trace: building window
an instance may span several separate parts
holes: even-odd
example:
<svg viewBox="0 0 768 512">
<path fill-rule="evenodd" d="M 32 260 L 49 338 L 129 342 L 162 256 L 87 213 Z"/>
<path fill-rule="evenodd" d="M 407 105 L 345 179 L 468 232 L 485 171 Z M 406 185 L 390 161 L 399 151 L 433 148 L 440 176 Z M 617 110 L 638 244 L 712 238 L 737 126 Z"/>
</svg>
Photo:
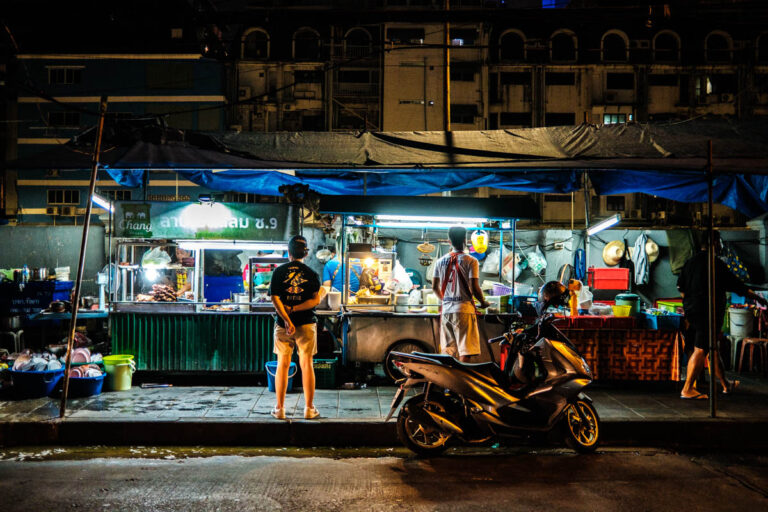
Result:
<svg viewBox="0 0 768 512">
<path fill-rule="evenodd" d="M 656 86 L 677 87 L 679 82 L 677 74 L 650 74 L 648 78 L 648 82 L 650 86 Z"/>
<path fill-rule="evenodd" d="M 61 67 L 48 67 L 48 83 L 51 85 L 72 85 L 81 83 L 82 67 L 72 67 L 65 66 Z"/>
<path fill-rule="evenodd" d="M 114 189 L 110 190 L 102 190 L 97 193 L 113 201 L 127 201 L 131 200 L 131 190 L 123 189 Z"/>
<path fill-rule="evenodd" d="M 520 113 L 516 112 L 501 112 L 500 115 L 500 124 L 503 126 L 509 126 L 530 127 L 532 124 L 532 116 L 530 112 L 524 112 Z"/>
<path fill-rule="evenodd" d="M 500 75 L 500 85 L 531 85 L 531 72 L 501 72 Z"/>
<path fill-rule="evenodd" d="M 606 89 L 613 90 L 634 90 L 634 73 L 607 73 L 606 78 Z"/>
<path fill-rule="evenodd" d="M 301 60 L 319 60 L 320 56 L 320 37 L 318 32 L 309 28 L 305 28 L 297 31 L 294 35 L 293 41 L 294 49 L 294 59 Z"/>
<path fill-rule="evenodd" d="M 264 31 L 260 29 L 255 29 L 248 33 L 247 33 L 243 41 L 242 55 L 244 59 L 269 59 L 269 48 L 270 40 L 268 34 Z"/>
<path fill-rule="evenodd" d="M 47 191 L 47 201 L 49 205 L 73 205 L 80 206 L 80 191 L 75 189 L 52 189 Z"/>
<path fill-rule="evenodd" d="M 318 70 L 298 70 L 294 72 L 294 80 L 296 84 L 307 84 L 311 83 L 315 84 L 319 83 L 323 83 L 323 72 Z"/>
<path fill-rule="evenodd" d="M 521 61 L 525 60 L 525 38 L 522 33 L 515 31 L 510 31 L 503 34 L 500 39 L 499 46 L 499 58 L 503 61 Z"/>
<path fill-rule="evenodd" d="M 768 33 L 764 33 L 759 36 L 757 43 L 757 53 L 756 57 L 758 62 L 764 63 L 768 62 Z"/>
<path fill-rule="evenodd" d="M 477 113 L 477 106 L 474 104 L 451 104 L 451 108 L 450 119 L 451 123 L 460 124 L 474 124 Z"/>
<path fill-rule="evenodd" d="M 424 28 L 389 28 L 387 31 L 387 40 L 393 44 L 424 44 L 425 34 Z"/>
<path fill-rule="evenodd" d="M 378 71 L 372 70 L 340 70 L 338 73 L 338 82 L 363 84 L 378 83 Z"/>
<path fill-rule="evenodd" d="M 476 29 L 467 29 L 451 28 L 450 33 L 451 45 L 456 46 L 472 46 L 476 44 L 478 33 Z"/>
<path fill-rule="evenodd" d="M 615 32 L 609 32 L 603 38 L 602 42 L 603 62 L 626 62 L 628 57 L 627 46 L 627 39 L 622 34 Z"/>
<path fill-rule="evenodd" d="M 48 113 L 48 125 L 52 127 L 68 127 L 75 128 L 80 126 L 81 116 L 80 112 L 69 112 L 55 111 Z"/>
<path fill-rule="evenodd" d="M 575 85 L 575 73 L 561 72 L 547 72 L 545 75 L 545 82 L 547 86 L 559 85 L 562 86 L 571 86 Z"/>
<path fill-rule="evenodd" d="M 573 199 L 570 194 L 544 194 L 544 202 L 555 203 L 570 203 Z"/>
<path fill-rule="evenodd" d="M 551 60 L 554 62 L 573 62 L 577 60 L 576 51 L 576 38 L 572 33 L 561 32 L 556 34 L 552 37 L 550 42 Z"/>
<path fill-rule="evenodd" d="M 619 195 L 614 196 L 606 196 L 606 210 L 613 212 L 621 212 L 625 211 L 625 196 Z"/>
<path fill-rule="evenodd" d="M 603 124 L 607 125 L 614 124 L 623 124 L 627 122 L 627 120 L 632 121 L 632 115 L 622 114 L 603 114 Z"/>
<path fill-rule="evenodd" d="M 731 43 L 731 39 L 729 35 L 723 32 L 713 32 L 708 35 L 705 42 L 705 54 L 707 62 L 731 62 L 731 51 L 732 47 Z"/>
<path fill-rule="evenodd" d="M 188 62 L 159 61 L 146 63 L 146 82 L 149 89 L 185 90 L 194 89 L 194 65 Z"/>
<path fill-rule="evenodd" d="M 698 101 L 704 101 L 706 96 L 713 95 L 720 95 L 720 102 L 732 102 L 738 89 L 738 83 L 736 74 L 710 74 L 712 75 L 698 77 L 695 81 L 695 94 Z"/>
<path fill-rule="evenodd" d="M 244 203 L 260 203 L 260 196 L 256 194 L 245 193 L 235 192 L 229 192 L 227 195 L 227 202 Z"/>
<path fill-rule="evenodd" d="M 655 36 L 653 42 L 654 58 L 656 62 L 677 62 L 679 59 L 680 43 L 677 34 L 668 31 L 666 32 L 661 32 Z"/>
<path fill-rule="evenodd" d="M 475 76 L 478 70 L 475 66 L 471 65 L 453 64 L 450 69 L 450 77 L 451 81 L 456 81 L 475 82 Z"/>
<path fill-rule="evenodd" d="M 361 28 L 351 29 L 346 35 L 344 42 L 344 54 L 346 58 L 367 57 L 371 52 L 371 36 L 367 31 Z"/>
<path fill-rule="evenodd" d="M 546 126 L 570 126 L 575 125 L 575 113 L 545 113 L 545 122 Z"/>
</svg>

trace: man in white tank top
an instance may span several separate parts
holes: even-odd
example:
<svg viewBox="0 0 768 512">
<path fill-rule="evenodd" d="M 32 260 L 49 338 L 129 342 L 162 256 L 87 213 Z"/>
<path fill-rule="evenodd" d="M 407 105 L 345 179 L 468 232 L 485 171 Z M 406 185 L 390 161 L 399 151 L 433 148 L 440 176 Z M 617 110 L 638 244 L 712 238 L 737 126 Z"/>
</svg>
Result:
<svg viewBox="0 0 768 512">
<path fill-rule="evenodd" d="M 480 342 L 474 298 L 479 300 L 483 309 L 489 306 L 479 285 L 479 263 L 475 258 L 464 253 L 466 238 L 466 229 L 462 227 L 452 227 L 448 232 L 453 250 L 436 262 L 432 284 L 434 293 L 442 300 L 441 325 L 441 352 L 458 358 L 462 362 L 470 362 L 471 357 L 480 354 Z"/>
</svg>

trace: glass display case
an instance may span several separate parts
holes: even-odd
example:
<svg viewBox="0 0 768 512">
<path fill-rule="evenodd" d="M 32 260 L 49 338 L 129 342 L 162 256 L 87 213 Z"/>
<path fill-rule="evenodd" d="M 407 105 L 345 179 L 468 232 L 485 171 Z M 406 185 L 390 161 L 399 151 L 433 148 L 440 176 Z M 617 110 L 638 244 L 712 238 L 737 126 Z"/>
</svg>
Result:
<svg viewBox="0 0 768 512">
<path fill-rule="evenodd" d="M 391 295 L 385 292 L 384 285 L 392 280 L 396 256 L 395 252 L 359 251 L 350 251 L 345 254 L 344 258 L 345 282 L 346 283 L 343 299 L 344 304 L 350 307 L 362 309 L 391 310 Z M 351 279 L 353 272 L 360 286 L 355 293 L 350 288 Z"/>
</svg>

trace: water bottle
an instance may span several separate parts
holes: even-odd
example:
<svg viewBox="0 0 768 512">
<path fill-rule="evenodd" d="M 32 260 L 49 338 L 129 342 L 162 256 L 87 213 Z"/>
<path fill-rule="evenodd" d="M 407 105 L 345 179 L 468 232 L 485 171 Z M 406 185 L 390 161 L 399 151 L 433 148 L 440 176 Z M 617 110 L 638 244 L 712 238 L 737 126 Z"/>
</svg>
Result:
<svg viewBox="0 0 768 512">
<path fill-rule="evenodd" d="M 22 270 L 22 282 L 27 283 L 29 280 L 30 276 L 30 272 L 29 268 L 27 264 L 24 264 Z"/>
</svg>

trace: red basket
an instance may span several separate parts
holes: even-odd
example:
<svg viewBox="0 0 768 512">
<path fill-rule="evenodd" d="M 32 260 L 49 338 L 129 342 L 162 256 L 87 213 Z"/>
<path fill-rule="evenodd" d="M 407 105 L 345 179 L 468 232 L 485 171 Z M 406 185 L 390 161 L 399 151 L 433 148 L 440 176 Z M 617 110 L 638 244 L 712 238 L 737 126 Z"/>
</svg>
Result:
<svg viewBox="0 0 768 512">
<path fill-rule="evenodd" d="M 610 329 L 633 329 L 635 326 L 635 317 L 606 317 L 605 322 L 605 328 Z"/>
<path fill-rule="evenodd" d="M 599 329 L 604 327 L 604 318 L 599 316 L 578 316 L 574 317 L 570 317 L 570 327 L 576 329 Z"/>
<path fill-rule="evenodd" d="M 616 290 L 626 290 L 629 286 L 629 268 L 600 268 L 590 267 L 588 271 L 588 285 L 593 289 Z"/>
</svg>

